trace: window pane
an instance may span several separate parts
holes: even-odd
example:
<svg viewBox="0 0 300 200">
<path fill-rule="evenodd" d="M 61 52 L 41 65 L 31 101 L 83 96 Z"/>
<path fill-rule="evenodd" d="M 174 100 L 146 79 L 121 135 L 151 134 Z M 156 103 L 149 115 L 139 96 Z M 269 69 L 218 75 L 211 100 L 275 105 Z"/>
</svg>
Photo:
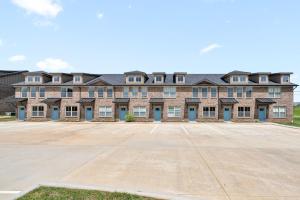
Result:
<svg viewBox="0 0 300 200">
<path fill-rule="evenodd" d="M 202 88 L 202 98 L 207 98 L 208 96 L 208 88 Z"/>
<path fill-rule="evenodd" d="M 229 97 L 233 97 L 233 88 L 227 88 L 227 96 Z"/>
<path fill-rule="evenodd" d="M 213 98 L 217 96 L 217 88 L 211 88 L 211 97 L 213 97 Z"/>
<path fill-rule="evenodd" d="M 243 96 L 243 88 L 242 87 L 238 87 L 237 90 L 237 97 L 242 98 Z"/>
</svg>

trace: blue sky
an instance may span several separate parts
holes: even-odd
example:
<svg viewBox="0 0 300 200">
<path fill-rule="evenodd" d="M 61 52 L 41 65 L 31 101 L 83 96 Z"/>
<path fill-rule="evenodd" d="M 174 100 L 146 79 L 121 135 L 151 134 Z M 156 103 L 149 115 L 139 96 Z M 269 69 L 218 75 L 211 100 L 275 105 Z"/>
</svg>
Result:
<svg viewBox="0 0 300 200">
<path fill-rule="evenodd" d="M 93 73 L 118 73 L 131 70 L 141 70 L 146 72 L 161 71 L 169 72 L 184 71 L 191 73 L 225 73 L 235 69 L 254 72 L 261 71 L 294 71 L 293 81 L 299 84 L 300 74 L 300 14 L 299 10 L 300 1 L 296 0 L 188 0 L 118 0 L 111 1 L 93 0 L 84 1 L 76 0 L 3 0 L 0 4 L 0 64 L 2 69 L 19 69 L 57 71 L 81 71 Z"/>
</svg>

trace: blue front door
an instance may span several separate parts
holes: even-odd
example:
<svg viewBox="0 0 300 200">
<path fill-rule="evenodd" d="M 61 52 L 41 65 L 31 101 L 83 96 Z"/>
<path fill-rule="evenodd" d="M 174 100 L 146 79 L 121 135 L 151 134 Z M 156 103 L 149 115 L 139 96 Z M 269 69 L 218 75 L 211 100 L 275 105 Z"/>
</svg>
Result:
<svg viewBox="0 0 300 200">
<path fill-rule="evenodd" d="M 265 121 L 266 119 L 266 108 L 264 107 L 260 107 L 259 110 L 259 120 L 261 121 Z"/>
<path fill-rule="evenodd" d="M 161 108 L 159 107 L 155 107 L 154 110 L 154 121 L 161 121 Z"/>
<path fill-rule="evenodd" d="M 55 121 L 59 120 L 59 110 L 58 106 L 53 106 L 51 112 L 51 118 L 54 122 Z"/>
<path fill-rule="evenodd" d="M 19 106 L 18 109 L 18 119 L 21 120 L 25 120 L 25 107 L 23 106 Z"/>
<path fill-rule="evenodd" d="M 91 121 L 93 118 L 93 112 L 92 107 L 86 107 L 85 112 L 85 118 L 87 121 Z"/>
<path fill-rule="evenodd" d="M 230 121 L 231 119 L 231 108 L 229 107 L 225 107 L 224 110 L 224 121 Z"/>
<path fill-rule="evenodd" d="M 125 107 L 120 107 L 119 112 L 119 119 L 122 121 L 126 120 L 125 119 L 125 117 L 127 113 L 127 108 Z"/>
<path fill-rule="evenodd" d="M 188 110 L 188 117 L 189 121 L 195 121 L 196 119 L 196 108 L 194 107 L 189 107 Z"/>
</svg>

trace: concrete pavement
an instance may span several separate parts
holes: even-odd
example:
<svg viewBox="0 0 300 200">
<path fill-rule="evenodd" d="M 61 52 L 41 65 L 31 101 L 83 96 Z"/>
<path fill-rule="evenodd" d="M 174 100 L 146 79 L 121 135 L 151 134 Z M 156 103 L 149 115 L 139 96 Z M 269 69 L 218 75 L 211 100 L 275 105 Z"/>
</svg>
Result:
<svg viewBox="0 0 300 200">
<path fill-rule="evenodd" d="M 6 122 L 0 124 L 0 191 L 25 191 L 37 184 L 46 183 L 53 183 L 67 185 L 78 185 L 105 188 L 117 189 L 122 191 L 141 192 L 160 197 L 214 200 L 254 200 L 258 199 L 273 200 L 300 200 L 300 129 L 295 129 L 268 124 L 250 123 L 163 123 L 159 124 L 151 123 L 87 123 L 23 122 Z M 0 199 L 10 199 L 19 194 L 4 194 L 0 193 Z"/>
</svg>

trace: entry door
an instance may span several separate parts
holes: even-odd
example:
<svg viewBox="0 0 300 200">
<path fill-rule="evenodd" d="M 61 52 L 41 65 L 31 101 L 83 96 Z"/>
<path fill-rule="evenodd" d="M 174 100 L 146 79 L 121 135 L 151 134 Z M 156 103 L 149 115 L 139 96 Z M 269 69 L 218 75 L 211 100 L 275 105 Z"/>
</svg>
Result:
<svg viewBox="0 0 300 200">
<path fill-rule="evenodd" d="M 265 121 L 266 119 L 266 108 L 264 107 L 259 107 L 259 120 L 261 121 Z"/>
<path fill-rule="evenodd" d="M 93 118 L 93 112 L 92 107 L 86 107 L 85 110 L 85 117 L 86 121 L 91 121 Z"/>
<path fill-rule="evenodd" d="M 120 107 L 119 110 L 119 119 L 122 121 L 126 120 L 125 119 L 125 117 L 127 113 L 127 108 L 125 107 Z"/>
<path fill-rule="evenodd" d="M 19 106 L 18 109 L 18 118 L 19 120 L 23 120 L 24 122 L 25 118 L 25 107 L 23 106 Z"/>
<path fill-rule="evenodd" d="M 51 118 L 54 122 L 55 121 L 59 120 L 59 110 L 58 106 L 53 106 L 51 112 Z"/>
<path fill-rule="evenodd" d="M 161 107 L 154 107 L 154 121 L 161 121 Z"/>
<path fill-rule="evenodd" d="M 196 108 L 194 106 L 190 106 L 188 109 L 188 117 L 189 121 L 195 121 L 196 119 Z"/>
<path fill-rule="evenodd" d="M 230 121 L 231 119 L 231 108 L 229 107 L 225 107 L 224 110 L 224 121 Z"/>
</svg>

